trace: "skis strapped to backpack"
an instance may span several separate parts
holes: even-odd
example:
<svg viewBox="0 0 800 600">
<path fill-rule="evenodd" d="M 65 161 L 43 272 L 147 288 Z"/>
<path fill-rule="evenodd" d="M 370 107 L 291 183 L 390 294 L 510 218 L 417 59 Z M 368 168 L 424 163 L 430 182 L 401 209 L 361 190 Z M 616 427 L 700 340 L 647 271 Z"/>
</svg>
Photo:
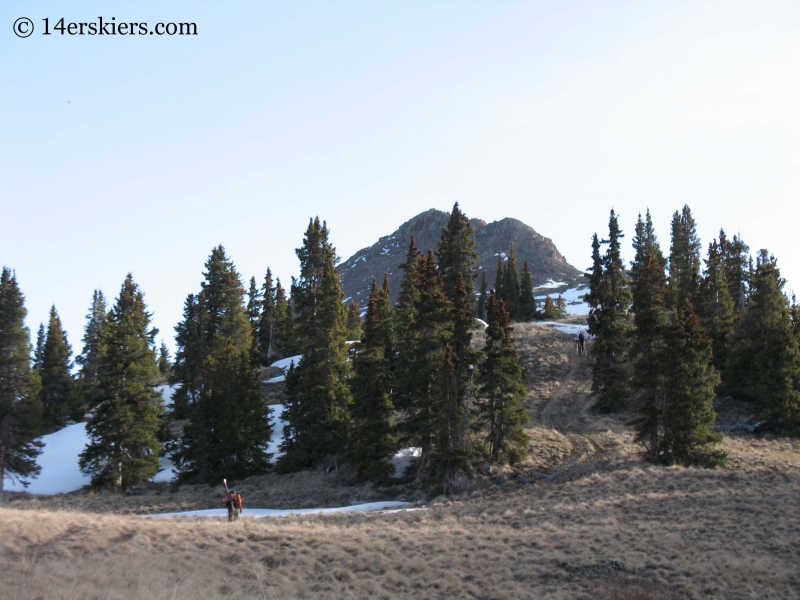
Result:
<svg viewBox="0 0 800 600">
<path fill-rule="evenodd" d="M 233 497 L 232 497 L 228 487 L 226 479 L 222 479 L 226 490 L 226 497 L 231 507 L 233 508 Z"/>
</svg>

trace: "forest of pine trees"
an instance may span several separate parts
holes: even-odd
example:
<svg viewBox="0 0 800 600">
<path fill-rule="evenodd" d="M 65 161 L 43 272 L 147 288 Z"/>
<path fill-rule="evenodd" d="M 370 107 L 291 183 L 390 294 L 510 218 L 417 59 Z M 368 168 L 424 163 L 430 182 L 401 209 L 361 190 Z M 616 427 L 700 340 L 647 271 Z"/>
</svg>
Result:
<svg viewBox="0 0 800 600">
<path fill-rule="evenodd" d="M 701 260 L 701 246 L 691 209 L 685 206 L 673 215 L 669 258 L 663 257 L 648 210 L 644 219 L 639 215 L 633 240 L 634 260 L 627 270 L 621 259 L 620 240 L 623 236 L 616 214 L 611 210 L 608 240 L 593 238 L 587 302 L 590 307 L 589 330 L 593 337 L 593 386 L 598 395 L 595 410 L 602 412 L 631 412 L 631 423 L 650 460 L 654 462 L 715 465 L 725 462 L 725 455 L 715 447 L 721 437 L 712 431 L 715 419 L 714 400 L 731 397 L 749 400 L 763 427 L 795 433 L 800 425 L 800 349 L 797 332 L 800 315 L 795 301 L 787 299 L 776 259 L 765 250 L 759 251 L 754 265 L 747 247 L 737 235 L 730 242 L 723 230 L 709 245 L 706 260 Z"/>
<path fill-rule="evenodd" d="M 38 473 L 39 436 L 87 418 L 89 440 L 79 464 L 95 486 L 119 491 L 154 476 L 164 453 L 172 457 L 180 482 L 215 482 L 224 477 L 240 479 L 269 471 L 290 472 L 308 468 L 348 466 L 356 479 L 385 485 L 394 474 L 393 456 L 399 448 L 419 447 L 421 456 L 403 476 L 433 492 L 451 493 L 467 488 L 477 462 L 515 464 L 529 452 L 523 368 L 513 346 L 512 322 L 564 317 L 564 300 L 550 297 L 537 307 L 529 264 L 518 267 L 514 246 L 499 255 L 494 288 L 479 271 L 472 224 L 456 203 L 436 248 L 419 248 L 411 236 L 397 303 L 392 307 L 387 273 L 381 286 L 374 279 L 366 308 L 344 301 L 336 255 L 326 223 L 312 218 L 296 253 L 301 267 L 288 292 L 268 267 L 262 284 L 253 276 L 246 286 L 222 245 L 211 249 L 200 289 L 186 297 L 182 320 L 175 326 L 175 361 L 163 340 L 158 348 L 142 292 L 129 274 L 110 310 L 102 291 L 94 291 L 85 326 L 82 352 L 75 357 L 54 305 L 32 348 L 22 295 L 13 272 L 4 267 L 0 281 L 0 474 L 24 482 Z M 637 220 L 632 241 L 635 259 L 627 266 L 621 257 L 624 234 L 612 209 L 606 239 L 593 235 L 587 300 L 596 412 L 625 413 L 648 459 L 656 463 L 713 466 L 726 462 L 714 429 L 715 403 L 731 397 L 749 401 L 761 428 L 794 434 L 800 430 L 800 305 L 787 298 L 776 259 L 763 249 L 752 259 L 747 244 L 721 230 L 702 257 L 696 222 L 687 205 L 672 218 L 668 257 L 662 252 L 649 211 Z M 275 419 L 261 389 L 259 370 L 281 358 L 300 355 L 286 375 L 285 425 L 278 460 L 266 453 Z M 168 379 L 174 390 L 172 407 L 166 408 L 154 385 Z M 481 349 L 472 344 L 477 318 L 486 322 L 486 341 Z M 182 435 L 171 440 L 166 423 L 171 419 L 182 421 Z"/>
</svg>

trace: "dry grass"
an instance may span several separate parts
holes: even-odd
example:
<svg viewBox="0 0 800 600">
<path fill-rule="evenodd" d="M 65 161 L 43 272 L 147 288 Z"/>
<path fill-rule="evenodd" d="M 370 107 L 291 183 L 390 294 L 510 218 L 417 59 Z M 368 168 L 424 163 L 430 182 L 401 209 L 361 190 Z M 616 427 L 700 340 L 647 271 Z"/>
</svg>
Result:
<svg viewBox="0 0 800 600">
<path fill-rule="evenodd" d="M 219 490 L 187 487 L 178 493 L 110 499 L 74 494 L 55 499 L 19 500 L 0 510 L 0 598 L 155 598 L 575 598 L 617 600 L 665 600 L 675 598 L 800 598 L 800 442 L 783 438 L 727 436 L 724 445 L 731 455 L 729 468 L 717 470 L 653 467 L 643 464 L 622 419 L 599 420 L 586 411 L 592 399 L 586 388 L 586 370 L 570 353 L 570 338 L 532 330 L 521 338 L 530 365 L 552 364 L 556 377 L 547 368 L 529 367 L 529 382 L 541 395 L 531 399 L 533 456 L 526 462 L 479 479 L 469 493 L 428 501 L 429 510 L 411 513 L 243 519 L 233 524 L 214 519 L 161 519 L 120 514 L 162 503 L 165 508 L 182 502 L 203 508 L 205 500 L 218 502 Z M 251 499 L 261 493 L 266 506 L 282 506 L 328 495 L 330 504 L 349 501 L 357 488 L 340 485 L 334 475 L 311 472 L 288 477 L 269 476 L 249 481 Z M 363 494 L 395 494 L 403 490 L 363 490 Z"/>
</svg>

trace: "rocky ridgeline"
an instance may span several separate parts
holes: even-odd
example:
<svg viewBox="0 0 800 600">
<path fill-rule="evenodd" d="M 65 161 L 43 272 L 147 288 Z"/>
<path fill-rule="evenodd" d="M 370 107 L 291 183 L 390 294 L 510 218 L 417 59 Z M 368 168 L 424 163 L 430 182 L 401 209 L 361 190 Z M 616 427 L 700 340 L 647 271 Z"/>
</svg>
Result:
<svg viewBox="0 0 800 600">
<path fill-rule="evenodd" d="M 399 265 L 405 261 L 411 235 L 416 237 L 418 247 L 425 254 L 429 248 L 436 251 L 442 228 L 446 226 L 450 213 L 431 209 L 405 222 L 392 234 L 381 238 L 373 246 L 361 250 L 339 265 L 345 297 L 356 302 L 362 307 L 366 305 L 372 280 L 376 278 L 380 286 L 385 272 L 389 274 L 393 302 L 397 300 L 403 275 Z M 511 243 L 514 244 L 518 267 L 520 271 L 524 262 L 528 262 L 532 275 L 534 287 L 540 286 L 551 280 L 566 283 L 560 288 L 573 287 L 583 282 L 582 273 L 567 262 L 550 239 L 541 235 L 529 226 L 516 219 L 506 218 L 488 224 L 480 219 L 470 219 L 475 231 L 476 250 L 479 254 L 479 273 L 484 270 L 488 286 L 492 287 L 495 279 L 498 257 L 505 257 Z M 474 283 L 477 291 L 480 279 Z"/>
</svg>

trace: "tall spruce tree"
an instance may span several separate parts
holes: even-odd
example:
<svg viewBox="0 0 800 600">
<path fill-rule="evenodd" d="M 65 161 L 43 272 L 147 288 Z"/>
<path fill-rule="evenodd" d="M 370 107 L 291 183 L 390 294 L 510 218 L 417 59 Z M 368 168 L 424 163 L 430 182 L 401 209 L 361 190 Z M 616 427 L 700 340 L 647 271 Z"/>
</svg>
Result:
<svg viewBox="0 0 800 600">
<path fill-rule="evenodd" d="M 237 349 L 232 339 L 216 336 L 201 370 L 201 387 L 200 398 L 189 422 L 185 427 L 180 449 L 174 456 L 179 466 L 179 478 L 184 481 L 218 482 L 222 478 L 240 479 L 265 473 L 270 467 L 268 454 L 265 449 L 271 435 L 270 409 L 265 406 L 257 377 L 251 365 L 248 352 L 244 349 Z"/>
<path fill-rule="evenodd" d="M 499 254 L 496 270 L 494 289 L 498 299 L 505 301 L 506 297 L 505 283 L 506 279 L 506 273 L 505 275 L 506 266 L 502 254 Z"/>
<path fill-rule="evenodd" d="M 247 317 L 251 324 L 255 336 L 256 334 L 261 312 L 263 301 L 262 297 L 257 285 L 255 277 L 251 277 L 249 288 L 247 294 L 248 301 L 246 308 Z"/>
<path fill-rule="evenodd" d="M 531 321 L 537 318 L 536 303 L 533 291 L 532 276 L 527 262 L 524 262 L 522 272 L 520 284 L 520 294 L 519 307 L 520 319 L 524 321 Z"/>
<path fill-rule="evenodd" d="M 696 224 L 689 208 L 686 204 L 680 212 L 676 211 L 673 216 L 671 231 L 671 242 L 669 262 L 669 304 L 671 309 L 675 310 L 688 300 L 696 303 L 700 280 L 701 261 L 700 254 L 702 246 L 696 232 Z"/>
<path fill-rule="evenodd" d="M 488 326 L 486 330 L 486 344 L 483 350 L 484 357 L 478 379 L 478 423 L 483 427 L 489 460 L 496 463 L 514 463 L 523 459 L 527 453 L 529 438 L 524 429 L 528 416 L 522 404 L 525 397 L 525 389 L 522 383 L 523 369 L 513 345 L 512 329 L 510 325 L 510 318 L 502 302 L 492 293 L 487 308 Z"/>
<path fill-rule="evenodd" d="M 274 329 L 274 335 L 276 351 L 275 358 L 297 355 L 298 347 L 297 333 L 292 305 L 278 279 L 276 281 L 276 319 Z"/>
<path fill-rule="evenodd" d="M 50 313 L 46 339 L 42 355 L 42 362 L 40 370 L 41 386 L 41 398 L 44 410 L 43 417 L 43 425 L 46 431 L 52 431 L 63 427 L 69 417 L 82 418 L 81 403 L 77 402 L 74 387 L 74 381 L 70 373 L 71 365 L 70 359 L 72 351 L 56 309 L 52 305 Z"/>
<path fill-rule="evenodd" d="M 663 460 L 668 463 L 709 466 L 723 465 L 727 457 L 726 453 L 713 447 L 722 440 L 722 435 L 713 433 L 712 429 L 716 416 L 713 406 L 716 388 L 719 383 L 719 375 L 715 372 L 712 362 L 712 347 L 700 320 L 695 313 L 691 303 L 687 301 L 679 308 L 667 330 L 665 384 L 667 400 L 664 416 Z"/>
<path fill-rule="evenodd" d="M 640 234 L 634 244 L 637 251 L 632 271 L 635 275 L 632 288 L 634 323 L 631 347 L 631 355 L 633 366 L 632 386 L 634 391 L 633 417 L 629 424 L 635 428 L 635 441 L 643 444 L 649 460 L 658 461 L 664 451 L 662 442 L 666 401 L 666 358 L 665 337 L 668 324 L 667 290 L 663 256 L 654 235 L 650 236 L 649 243 L 636 245 L 643 240 Z"/>
<path fill-rule="evenodd" d="M 394 434 L 392 391 L 391 321 L 386 320 L 387 313 L 391 310 L 389 296 L 377 287 L 377 282 L 373 280 L 359 348 L 353 359 L 353 376 L 351 382 L 353 401 L 351 411 L 351 429 L 347 457 L 360 478 L 385 481 L 395 472 L 392 458 L 397 449 L 397 439 Z"/>
<path fill-rule="evenodd" d="M 2 492 L 5 477 L 28 484 L 28 478 L 39 474 L 40 468 L 36 461 L 41 451 L 42 443 L 35 439 L 41 432 L 42 407 L 39 395 L 39 376 L 31 370 L 31 353 L 30 334 L 24 322 L 27 312 L 24 306 L 24 299 L 14 275 L 9 268 L 3 267 L 0 277 L 0 492 Z"/>
<path fill-rule="evenodd" d="M 742 323 L 735 333 L 728 367 L 726 371 L 727 387 L 737 395 L 752 400 L 761 416 L 776 428 L 793 430 L 800 426 L 800 350 L 797 339 L 793 333 L 788 300 L 782 291 L 786 281 L 781 278 L 776 259 L 765 250 L 761 250 L 758 255 L 755 269 L 751 281 L 751 289 L 747 307 Z"/>
<path fill-rule="evenodd" d="M 510 316 L 513 320 L 520 320 L 520 292 L 519 275 L 513 242 L 509 248 L 507 259 L 504 270 L 503 300 Z"/>
<path fill-rule="evenodd" d="M 599 252 L 600 245 L 596 235 L 593 241 L 593 265 L 590 277 L 590 291 L 586 298 L 590 306 L 589 331 L 594 337 L 593 388 L 600 394 L 594 408 L 600 412 L 614 412 L 626 409 L 629 393 L 630 372 L 628 362 L 630 335 L 629 313 L 632 297 L 621 255 L 621 240 L 623 236 L 615 213 L 612 208 L 609 221 L 608 249 L 601 259 Z"/>
<path fill-rule="evenodd" d="M 277 320 L 276 299 L 276 289 L 273 283 L 271 268 L 267 268 L 264 284 L 261 291 L 262 303 L 261 312 L 257 332 L 257 339 L 260 352 L 260 359 L 262 364 L 269 365 L 277 352 L 275 336 L 275 329 Z"/>
<path fill-rule="evenodd" d="M 37 335 L 37 340 L 34 355 L 33 367 L 35 371 L 39 372 L 42 367 L 45 343 L 46 339 L 46 333 L 44 325 L 40 323 Z"/>
<path fill-rule="evenodd" d="M 101 349 L 101 345 L 108 316 L 106 302 L 102 291 L 96 289 L 93 294 L 92 302 L 84 330 L 83 343 L 83 349 L 80 355 L 76 357 L 75 362 L 80 365 L 78 376 L 79 395 L 82 397 L 84 408 L 91 409 L 97 404 L 96 387 L 99 375 Z"/>
<path fill-rule="evenodd" d="M 164 341 L 162 340 L 158 353 L 157 363 L 159 371 L 162 377 L 166 377 L 170 375 L 171 369 L 170 353 Z"/>
<path fill-rule="evenodd" d="M 452 334 L 451 305 L 444 293 L 442 280 L 432 252 L 425 256 L 421 256 L 412 237 L 406 262 L 401 267 L 405 271 L 397 309 L 398 328 L 397 399 L 396 406 L 401 410 L 403 418 L 399 424 L 401 439 L 404 443 L 421 448 L 421 459 L 418 465 L 417 475 L 422 479 L 428 472 L 428 463 L 433 448 L 436 431 L 436 409 L 441 406 L 439 395 L 442 391 L 443 377 L 442 369 L 445 364 L 445 350 Z"/>
<path fill-rule="evenodd" d="M 286 421 L 281 449 L 286 453 L 278 460 L 278 468 L 285 473 L 312 466 L 316 462 L 329 456 L 339 455 L 345 450 L 349 424 L 349 414 L 352 398 L 347 385 L 349 366 L 346 361 L 346 318 L 335 250 L 329 241 L 329 233 L 325 223 L 316 218 L 311 220 L 305 234 L 303 244 L 296 252 L 300 262 L 300 277 L 292 284 L 292 303 L 297 315 L 297 332 L 302 357 L 296 367 L 291 369 L 286 378 L 286 407 L 284 413 Z"/>
<path fill-rule="evenodd" d="M 474 283 L 476 275 L 478 254 L 475 250 L 474 229 L 466 215 L 462 213 L 456 201 L 446 227 L 442 229 L 437 254 L 438 262 L 442 277 L 445 295 L 449 298 L 454 298 L 456 293 L 458 275 L 461 275 L 471 306 L 474 300 Z"/>
<path fill-rule="evenodd" d="M 700 284 L 697 311 L 710 337 L 712 344 L 714 366 L 719 370 L 724 369 L 727 363 L 728 343 L 736 324 L 735 306 L 731 297 L 725 272 L 724 259 L 721 248 L 715 240 L 709 246 L 704 276 Z"/>
<path fill-rule="evenodd" d="M 733 240 L 729 240 L 721 228 L 719 236 L 719 247 L 724 265 L 725 276 L 733 303 L 735 312 L 740 320 L 744 314 L 746 307 L 752 263 L 749 246 L 742 241 L 739 235 L 734 235 Z"/>
<path fill-rule="evenodd" d="M 233 263 L 227 256 L 222 245 L 214 248 L 205 265 L 204 280 L 201 285 L 201 292 L 196 296 L 190 295 L 185 303 L 183 321 L 175 327 L 177 350 L 172 382 L 180 385 L 173 397 L 173 412 L 180 416 L 189 416 L 191 407 L 198 401 L 201 383 L 199 373 L 211 347 L 217 336 L 231 340 L 236 348 L 253 351 L 253 329 L 244 304 L 245 292 L 239 275 Z"/>
<path fill-rule="evenodd" d="M 79 463 L 82 471 L 92 476 L 92 486 L 119 490 L 151 477 L 158 472 L 160 448 L 158 436 L 162 424 L 159 416 L 163 409 L 161 395 L 154 389 L 153 382 L 159 376 L 155 358 L 154 337 L 158 331 L 149 329 L 151 315 L 147 312 L 142 292 L 128 273 L 115 306 L 110 310 L 101 346 L 101 356 L 97 389 L 98 403 L 87 427 L 89 442 L 80 456 Z"/>
</svg>

